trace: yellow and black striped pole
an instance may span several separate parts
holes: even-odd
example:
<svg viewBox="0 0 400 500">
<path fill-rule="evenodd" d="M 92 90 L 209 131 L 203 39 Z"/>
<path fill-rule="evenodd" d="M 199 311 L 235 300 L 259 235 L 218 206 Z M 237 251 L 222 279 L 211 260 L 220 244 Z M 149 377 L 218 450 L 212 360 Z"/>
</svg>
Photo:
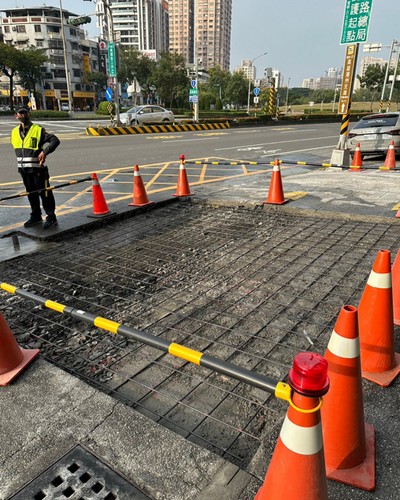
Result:
<svg viewBox="0 0 400 500">
<path fill-rule="evenodd" d="M 29 192 L 23 192 L 13 195 L 8 196 L 6 197 L 0 198 L 0 202 L 16 198 L 27 196 L 34 193 L 39 193 L 43 191 L 45 191 L 45 192 L 47 196 L 47 192 L 53 190 L 72 185 L 92 180 L 93 179 L 89 176 L 78 180 L 72 180 L 68 182 L 63 183 L 52 186 L 48 186 L 48 182 L 46 180 L 46 185 L 45 189 L 42 189 Z"/>
<path fill-rule="evenodd" d="M 342 115 L 341 126 L 340 130 L 339 145 L 338 144 L 339 149 L 345 149 L 347 138 L 347 137 L 349 130 L 350 116 L 351 100 L 349 103 L 348 110 L 346 114 Z"/>
<path fill-rule="evenodd" d="M 273 394 L 278 398 L 291 402 L 291 387 L 287 384 L 273 379 L 264 375 L 258 374 L 244 368 L 173 342 L 171 342 L 146 332 L 141 331 L 102 317 L 93 315 L 80 309 L 76 309 L 34 294 L 24 289 L 20 289 L 5 282 L 0 283 L 0 288 L 6 292 L 19 296 L 32 301 L 56 312 L 67 315 L 91 325 L 105 330 L 114 334 L 119 334 L 132 340 L 151 346 L 169 354 L 194 364 L 213 370 L 217 372 L 234 378 L 240 381 Z"/>
<path fill-rule="evenodd" d="M 276 92 L 274 87 L 271 87 L 269 90 L 269 101 L 268 112 L 270 115 L 274 115 L 275 113 L 275 94 Z"/>
</svg>

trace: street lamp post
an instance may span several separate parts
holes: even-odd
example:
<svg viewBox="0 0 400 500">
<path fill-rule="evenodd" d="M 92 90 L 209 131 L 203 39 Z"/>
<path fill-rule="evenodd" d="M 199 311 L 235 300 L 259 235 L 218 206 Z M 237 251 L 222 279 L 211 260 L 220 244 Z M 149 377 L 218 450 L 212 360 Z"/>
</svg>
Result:
<svg viewBox="0 0 400 500">
<path fill-rule="evenodd" d="M 66 76 L 67 92 L 68 96 L 69 108 L 69 116 L 72 117 L 74 116 L 73 105 L 73 99 L 71 91 L 71 85 L 69 68 L 68 61 L 68 54 L 67 50 L 66 43 L 64 28 L 64 20 L 63 11 L 62 0 L 59 0 L 60 10 L 61 32 L 63 46 L 64 58 L 64 64 Z"/>
<path fill-rule="evenodd" d="M 288 78 L 287 88 L 286 95 L 286 104 L 285 102 L 286 113 L 288 113 L 288 102 L 289 90 L 289 86 L 291 78 Z"/>
<path fill-rule="evenodd" d="M 387 112 L 389 112 L 390 108 L 391 101 L 393 93 L 395 83 L 396 79 L 399 62 L 400 52 L 398 49 L 396 57 L 396 62 L 395 64 L 393 78 L 390 90 L 390 92 L 387 104 L 386 111 Z"/>
<path fill-rule="evenodd" d="M 247 110 L 247 114 L 250 115 L 250 104 L 251 86 L 252 79 L 249 73 L 248 77 L 249 81 L 248 86 L 248 95 Z M 250 63 L 250 68 L 252 68 L 255 60 L 267 54 L 267 52 L 264 53 L 259 55 L 252 59 Z"/>
</svg>

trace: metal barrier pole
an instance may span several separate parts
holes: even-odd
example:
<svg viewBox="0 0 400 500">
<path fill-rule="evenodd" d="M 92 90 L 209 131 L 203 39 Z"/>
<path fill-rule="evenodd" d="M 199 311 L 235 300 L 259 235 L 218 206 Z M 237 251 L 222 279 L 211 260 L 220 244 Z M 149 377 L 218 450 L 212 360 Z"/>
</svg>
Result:
<svg viewBox="0 0 400 500">
<path fill-rule="evenodd" d="M 86 177 L 79 180 L 74 180 L 64 183 L 48 187 L 44 189 L 37 190 L 29 192 L 24 192 L 13 195 L 7 196 L 9 197 L 0 198 L 0 202 L 20 197 L 27 196 L 34 193 L 39 193 L 45 191 L 49 191 L 57 189 L 63 187 L 76 184 L 87 181 L 91 181 L 92 179 L 90 176 Z"/>
<path fill-rule="evenodd" d="M 291 402 L 291 387 L 287 384 L 273 379 L 264 375 L 259 374 L 209 355 L 163 339 L 149 333 L 138 330 L 99 316 L 95 316 L 85 311 L 67 306 L 32 293 L 23 289 L 19 289 L 12 285 L 2 282 L 0 288 L 9 293 L 14 294 L 34 302 L 59 313 L 68 315 L 74 318 L 96 327 L 101 328 L 112 333 L 122 335 L 132 340 L 146 344 L 177 357 L 197 365 L 211 369 L 217 372 L 234 378 L 238 380 L 273 394 L 278 398 Z"/>
</svg>

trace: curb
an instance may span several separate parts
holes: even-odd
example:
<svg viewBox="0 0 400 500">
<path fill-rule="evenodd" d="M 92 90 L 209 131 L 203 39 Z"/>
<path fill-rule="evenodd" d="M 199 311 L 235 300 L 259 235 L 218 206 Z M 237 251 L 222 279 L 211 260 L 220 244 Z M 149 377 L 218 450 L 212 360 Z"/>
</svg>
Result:
<svg viewBox="0 0 400 500">
<path fill-rule="evenodd" d="M 181 125 L 171 124 L 139 126 L 127 126 L 119 127 L 109 126 L 103 127 L 99 125 L 96 127 L 87 127 L 85 133 L 91 136 L 113 136 L 130 135 L 154 133 L 182 132 L 203 130 L 226 129 L 231 127 L 228 121 L 223 123 L 215 123 L 201 124 L 197 123 L 193 124 L 187 124 Z"/>
</svg>

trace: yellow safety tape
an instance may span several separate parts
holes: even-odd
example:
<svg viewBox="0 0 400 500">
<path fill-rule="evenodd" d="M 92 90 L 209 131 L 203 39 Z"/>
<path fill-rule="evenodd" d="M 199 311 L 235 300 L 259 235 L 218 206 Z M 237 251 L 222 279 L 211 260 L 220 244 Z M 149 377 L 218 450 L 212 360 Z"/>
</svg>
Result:
<svg viewBox="0 0 400 500">
<path fill-rule="evenodd" d="M 180 358 L 195 364 L 200 365 L 200 361 L 203 353 L 194 350 L 180 345 L 175 343 L 171 343 L 168 349 L 169 354 Z"/>
<path fill-rule="evenodd" d="M 50 309 L 57 311 L 57 312 L 64 313 L 64 310 L 66 306 L 59 303 L 51 300 L 48 300 L 45 302 L 45 306 Z"/>
<path fill-rule="evenodd" d="M 14 294 L 17 289 L 15 286 L 10 285 L 6 283 L 1 283 L 0 287 L 4 290 L 10 293 Z"/>
<path fill-rule="evenodd" d="M 120 325 L 120 323 L 115 322 L 102 317 L 96 317 L 94 321 L 94 326 L 104 329 L 112 333 L 116 334 L 118 333 L 117 331 Z"/>
</svg>

